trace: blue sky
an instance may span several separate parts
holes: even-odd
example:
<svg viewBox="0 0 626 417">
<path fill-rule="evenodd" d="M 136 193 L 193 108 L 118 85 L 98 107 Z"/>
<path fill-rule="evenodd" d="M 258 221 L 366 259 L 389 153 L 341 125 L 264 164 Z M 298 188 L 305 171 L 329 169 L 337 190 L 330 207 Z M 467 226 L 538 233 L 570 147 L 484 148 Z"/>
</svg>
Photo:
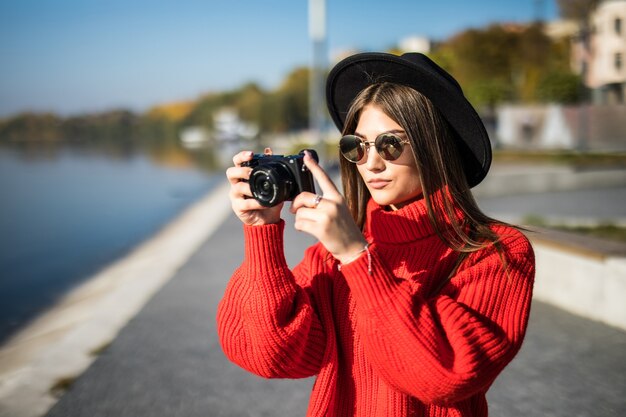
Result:
<svg viewBox="0 0 626 417">
<path fill-rule="evenodd" d="M 23 111 L 52 111 L 64 115 L 120 108 L 142 111 L 158 103 L 193 99 L 206 92 L 228 90 L 249 81 L 257 82 L 266 88 L 274 88 L 295 67 L 309 64 L 312 52 L 308 31 L 308 0 L 180 0 L 176 1 L 142 0 L 0 0 L 0 55 L 2 59 L 2 75 L 0 79 L 0 118 Z M 557 15 L 555 0 L 439 0 L 435 1 L 403 0 L 327 0 L 327 33 L 329 53 L 343 49 L 384 50 L 407 36 L 420 35 L 440 41 L 468 27 L 480 27 L 496 21 L 528 22 L 535 17 L 538 4 L 544 19 L 554 19 Z"/>
</svg>

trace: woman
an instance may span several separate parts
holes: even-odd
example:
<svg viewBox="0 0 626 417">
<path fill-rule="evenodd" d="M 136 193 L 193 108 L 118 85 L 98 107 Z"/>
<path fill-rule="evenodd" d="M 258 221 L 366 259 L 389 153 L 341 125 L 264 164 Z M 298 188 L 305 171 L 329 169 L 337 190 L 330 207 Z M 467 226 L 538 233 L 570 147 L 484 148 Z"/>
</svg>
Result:
<svg viewBox="0 0 626 417">
<path fill-rule="evenodd" d="M 290 272 L 284 259 L 280 207 L 264 208 L 252 198 L 247 180 L 251 169 L 239 165 L 252 157 L 247 151 L 234 156 L 235 167 L 228 169 L 233 209 L 244 223 L 245 259 L 230 281 L 218 311 L 218 331 L 225 354 L 242 367 L 263 377 L 297 378 L 317 375 L 308 410 L 308 416 L 487 416 L 486 390 L 521 347 L 528 319 L 534 274 L 534 256 L 529 242 L 519 231 L 482 214 L 469 191 L 485 177 L 491 162 L 490 142 L 481 121 L 453 78 L 422 54 L 393 55 L 372 53 L 354 55 L 337 64 L 327 79 L 327 100 L 330 114 L 344 135 L 340 141 L 342 179 L 345 199 L 311 156 L 304 159 L 324 194 L 301 193 L 294 200 L 295 228 L 315 236 L 320 241 L 307 250 L 301 263 Z"/>
</svg>

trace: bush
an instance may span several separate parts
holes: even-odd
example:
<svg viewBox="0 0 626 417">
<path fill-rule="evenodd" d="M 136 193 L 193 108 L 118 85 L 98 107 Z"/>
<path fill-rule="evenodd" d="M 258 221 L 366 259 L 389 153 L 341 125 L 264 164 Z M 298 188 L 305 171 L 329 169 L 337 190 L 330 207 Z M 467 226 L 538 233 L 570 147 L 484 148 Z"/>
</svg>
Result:
<svg viewBox="0 0 626 417">
<path fill-rule="evenodd" d="M 568 72 L 550 72 L 539 81 L 537 96 L 542 102 L 553 102 L 569 104 L 579 102 L 582 95 L 581 80 L 578 75 Z"/>
</svg>

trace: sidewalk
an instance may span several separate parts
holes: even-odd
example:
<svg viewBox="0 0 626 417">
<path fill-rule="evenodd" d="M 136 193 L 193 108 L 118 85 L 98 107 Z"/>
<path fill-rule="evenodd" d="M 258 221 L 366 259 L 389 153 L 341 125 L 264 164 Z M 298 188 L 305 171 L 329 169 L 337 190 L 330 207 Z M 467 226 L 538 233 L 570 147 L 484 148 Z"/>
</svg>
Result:
<svg viewBox="0 0 626 417">
<path fill-rule="evenodd" d="M 174 277 L 123 330 L 111 346 L 105 350 L 91 368 L 73 384 L 71 388 L 47 415 L 51 417 L 100 416 L 304 416 L 313 380 L 265 380 L 249 374 L 229 362 L 222 353 L 216 334 L 215 312 L 229 276 L 241 259 L 242 237 L 240 222 L 231 215 L 177 273 Z M 489 394 L 491 415 L 504 417 L 539 416 L 626 416 L 626 333 L 616 329 L 566 313 L 537 301 L 533 307 L 528 334 L 521 352 L 496 382 Z M 300 259 L 303 249 L 312 242 L 311 238 L 296 232 L 288 225 L 285 236 L 288 262 L 293 265 Z"/>
<path fill-rule="evenodd" d="M 98 343 L 99 351 L 91 353 L 92 365 L 85 371 L 67 372 L 57 379 L 59 402 L 51 397 L 41 403 L 40 398 L 31 398 L 20 403 L 0 396 L 0 417 L 40 416 L 51 406 L 48 416 L 276 416 L 304 416 L 313 380 L 263 380 L 240 369 L 225 359 L 218 342 L 215 327 L 215 311 L 229 277 L 241 260 L 242 246 L 241 223 L 221 204 L 188 221 L 193 227 L 196 238 L 209 237 L 185 249 L 190 255 L 170 262 L 171 279 L 164 274 L 160 279 L 165 285 L 157 284 L 151 290 L 155 295 L 136 313 L 128 316 L 129 321 L 110 344 Z M 489 393 L 491 415 L 507 417 L 528 416 L 626 416 L 626 332 L 570 314 L 535 300 L 526 341 L 519 355 L 496 382 Z M 289 264 L 293 266 L 301 259 L 304 248 L 314 242 L 311 237 L 294 231 L 287 217 L 285 244 Z M 127 300 L 109 296 L 108 310 L 91 324 L 93 331 L 107 327 L 107 322 Z M 227 219 L 211 230 L 198 231 L 198 224 L 209 218 L 223 218 Z M 164 260 L 163 247 L 160 252 L 153 251 L 150 259 L 158 266 Z M 19 375 L 32 371 L 32 364 L 25 363 Z M 185 236 L 189 233 L 188 225 L 179 225 Z M 45 386 L 41 380 L 30 380 L 32 384 Z M 216 196 L 212 201 L 223 201 L 226 196 Z M 21 405 L 18 409 L 7 407 L 8 403 Z M 29 387 L 16 391 L 16 395 L 28 391 Z M 126 274 L 140 274 L 131 268 Z M 0 372 L 0 385 L 6 381 Z M 96 286 L 93 293 L 106 288 Z M 64 385 L 70 388 L 62 396 Z"/>
</svg>

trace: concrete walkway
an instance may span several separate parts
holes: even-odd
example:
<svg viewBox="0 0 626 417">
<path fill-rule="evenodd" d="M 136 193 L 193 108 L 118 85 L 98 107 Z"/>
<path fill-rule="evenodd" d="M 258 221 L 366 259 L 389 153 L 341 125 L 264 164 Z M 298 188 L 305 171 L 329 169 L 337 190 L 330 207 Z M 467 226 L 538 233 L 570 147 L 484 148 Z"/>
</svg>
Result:
<svg viewBox="0 0 626 417">
<path fill-rule="evenodd" d="M 241 224 L 229 211 L 225 188 L 220 188 L 145 245 L 68 296 L 65 302 L 27 328 L 12 344 L 0 347 L 0 417 L 79 416 L 304 416 L 313 380 L 264 380 L 249 374 L 229 362 L 222 353 L 215 330 L 215 312 L 227 281 L 242 257 Z M 527 338 L 521 352 L 496 382 L 488 394 L 493 416 L 626 416 L 626 332 L 570 314 L 540 302 L 534 302 Z M 291 219 L 287 217 L 286 239 L 287 258 L 292 267 L 300 260 L 304 248 L 313 243 L 313 238 L 293 231 Z"/>
<path fill-rule="evenodd" d="M 313 380 L 264 380 L 249 374 L 229 362 L 223 355 L 217 338 L 215 318 L 216 308 L 231 273 L 241 260 L 242 246 L 241 224 L 231 215 L 176 274 L 125 327 L 111 344 L 48 413 L 48 417 L 152 416 L 304 416 Z M 491 415 L 504 417 L 531 416 L 626 416 L 626 332 L 566 313 L 537 301 L 533 307 L 528 334 L 522 351 L 496 382 L 489 394 Z M 293 266 L 300 258 L 303 250 L 313 240 L 287 227 L 286 244 L 288 262 Z"/>
</svg>

